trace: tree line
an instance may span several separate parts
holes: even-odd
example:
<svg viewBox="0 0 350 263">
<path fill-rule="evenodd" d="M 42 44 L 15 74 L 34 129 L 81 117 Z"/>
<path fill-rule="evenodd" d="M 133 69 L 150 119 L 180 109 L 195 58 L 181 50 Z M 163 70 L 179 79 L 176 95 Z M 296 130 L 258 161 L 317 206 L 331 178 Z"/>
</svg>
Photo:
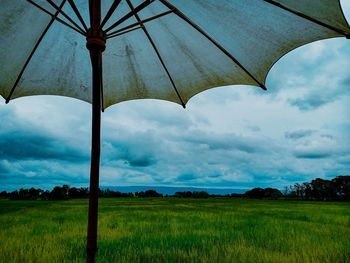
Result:
<svg viewBox="0 0 350 263">
<path fill-rule="evenodd" d="M 88 198 L 89 194 L 89 188 L 80 187 L 82 188 L 71 187 L 68 185 L 61 186 L 55 186 L 51 191 L 47 190 L 43 190 L 39 188 L 34 188 L 26 189 L 22 188 L 18 190 L 11 192 L 4 191 L 0 192 L 0 198 L 4 198 L 14 200 L 60 200 L 77 199 L 81 199 Z M 203 191 L 198 192 L 194 191 L 177 192 L 173 195 L 164 195 L 154 190 L 149 190 L 132 193 L 133 192 L 125 193 L 119 191 L 115 191 L 108 189 L 99 189 L 99 197 L 108 198 L 131 197 L 138 197 L 142 198 L 153 197 L 171 197 L 194 198 L 206 198 L 210 196 L 207 192 Z"/>
<path fill-rule="evenodd" d="M 189 191 L 177 192 L 172 195 L 164 195 L 154 190 L 150 190 L 132 193 L 124 193 L 107 189 L 99 189 L 99 196 L 107 198 L 114 197 L 114 198 L 123 197 L 137 197 L 141 198 L 148 197 L 165 197 L 188 198 L 230 197 L 252 198 L 259 199 L 286 199 L 309 200 L 339 200 L 350 201 L 350 176 L 338 176 L 330 180 L 318 178 L 315 179 L 310 182 L 300 183 L 285 187 L 283 193 L 279 190 L 275 188 L 254 188 L 245 192 L 244 194 L 240 194 L 234 193 L 226 195 L 212 195 L 204 191 Z M 11 192 L 4 191 L 0 192 L 0 198 L 3 198 L 15 200 L 64 200 L 82 198 L 88 198 L 90 189 L 82 187 L 78 188 L 67 185 L 56 186 L 50 191 L 37 188 L 22 189 Z"/>
<path fill-rule="evenodd" d="M 314 179 L 311 182 L 299 183 L 294 184 L 293 186 L 285 187 L 284 194 L 285 196 L 304 200 L 350 200 L 350 176 L 338 176 L 330 180 L 327 180 L 319 178 Z"/>
</svg>

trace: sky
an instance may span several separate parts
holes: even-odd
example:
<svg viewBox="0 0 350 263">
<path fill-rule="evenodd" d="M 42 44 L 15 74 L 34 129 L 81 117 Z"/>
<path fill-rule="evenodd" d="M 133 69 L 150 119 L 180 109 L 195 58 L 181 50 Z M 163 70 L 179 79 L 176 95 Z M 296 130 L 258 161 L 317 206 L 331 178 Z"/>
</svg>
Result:
<svg viewBox="0 0 350 263">
<path fill-rule="evenodd" d="M 102 115 L 100 186 L 174 186 L 217 187 L 246 189 L 254 187 L 275 187 L 279 188 L 299 182 L 306 182 L 318 177 L 330 179 L 338 175 L 350 174 L 350 40 L 341 38 L 316 42 L 297 49 L 283 57 L 271 70 L 266 83 L 268 92 L 249 86 L 231 86 L 212 89 L 197 95 L 188 102 L 186 110 L 177 104 L 155 100 L 142 100 L 123 102 L 108 108 Z M 91 104 L 74 99 L 54 96 L 36 96 L 17 99 L 7 104 L 0 96 L 0 190 L 14 190 L 23 187 L 37 187 L 49 189 L 56 185 L 87 186 L 89 182 L 91 127 Z M 344 11 L 350 19 L 350 1 L 342 1 Z"/>
</svg>

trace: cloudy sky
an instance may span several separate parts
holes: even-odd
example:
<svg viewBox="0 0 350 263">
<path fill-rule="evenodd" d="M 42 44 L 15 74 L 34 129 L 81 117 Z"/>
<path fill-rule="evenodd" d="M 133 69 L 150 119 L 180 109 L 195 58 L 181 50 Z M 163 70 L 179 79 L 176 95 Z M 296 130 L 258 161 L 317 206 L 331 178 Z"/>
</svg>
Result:
<svg viewBox="0 0 350 263">
<path fill-rule="evenodd" d="M 154 100 L 144 100 L 124 102 L 110 107 L 103 113 L 101 171 L 100 185 L 108 186 L 148 185 L 245 188 L 270 186 L 278 187 L 311 180 L 316 177 L 329 178 L 350 173 L 350 41 L 345 39 L 332 39 L 311 44 L 291 52 L 278 62 L 271 71 L 267 81 L 268 93 L 254 87 L 240 86 L 216 88 L 200 94 L 191 99 L 185 110 L 177 104 Z M 89 180 L 91 105 L 74 99 L 51 96 L 37 96 L 17 99 L 8 104 L 0 97 L 0 190 L 11 190 L 30 186 L 46 188 L 65 183 L 74 186 L 87 186 Z M 342 1 L 348 18 L 350 11 L 350 1 Z"/>
</svg>

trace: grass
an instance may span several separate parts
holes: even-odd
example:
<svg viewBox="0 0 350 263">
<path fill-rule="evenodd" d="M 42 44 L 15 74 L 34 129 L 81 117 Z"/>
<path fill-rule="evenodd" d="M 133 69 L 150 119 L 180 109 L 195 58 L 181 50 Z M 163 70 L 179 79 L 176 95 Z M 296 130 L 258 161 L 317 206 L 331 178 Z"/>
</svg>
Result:
<svg viewBox="0 0 350 263">
<path fill-rule="evenodd" d="M 350 262 L 350 203 L 275 201 L 263 201 L 239 199 L 175 199 L 171 198 L 145 199 L 101 199 L 99 213 L 99 248 L 97 262 L 246 262 L 279 262 L 283 263 L 306 262 L 325 263 Z M 0 262 L 85 262 L 85 239 L 87 223 L 87 200 L 55 201 L 16 201 L 0 200 Z"/>
</svg>

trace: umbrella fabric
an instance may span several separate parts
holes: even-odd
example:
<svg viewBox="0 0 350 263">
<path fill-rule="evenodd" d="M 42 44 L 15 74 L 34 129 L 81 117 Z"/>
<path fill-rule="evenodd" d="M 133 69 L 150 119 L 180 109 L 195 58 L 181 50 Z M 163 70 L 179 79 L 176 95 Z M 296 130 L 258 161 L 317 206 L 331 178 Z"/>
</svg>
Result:
<svg viewBox="0 0 350 263">
<path fill-rule="evenodd" d="M 108 31 L 109 37 L 103 57 L 103 108 L 125 100 L 150 98 L 166 100 L 184 105 L 194 95 L 209 88 L 226 85 L 237 84 L 255 85 L 264 88 L 267 74 L 273 65 L 281 56 L 302 45 L 318 40 L 349 35 L 350 29 L 344 17 L 338 0 L 306 0 L 302 1 L 288 0 L 271 1 L 255 0 L 172 0 L 170 6 L 160 1 L 153 1 L 138 13 L 138 17 L 132 16 L 116 27 Z M 77 32 L 86 30 L 68 1 L 56 0 L 52 2 L 59 7 L 63 3 L 63 10 L 72 21 L 57 12 L 49 2 L 44 0 L 26 1 L 0 0 L 0 94 L 7 100 L 30 95 L 58 95 L 71 97 L 91 102 L 91 64 L 84 34 Z M 117 9 L 102 29 L 107 29 L 131 10 L 127 1 L 121 1 Z M 85 23 L 89 28 L 89 8 L 87 0 L 76 0 L 75 3 Z M 103 0 L 102 5 L 102 19 L 108 11 L 113 0 Z M 62 21 L 79 30 L 74 30 L 61 22 L 52 20 L 52 16 L 40 10 L 38 6 L 55 15 Z M 140 26 L 128 27 L 136 23 L 138 18 L 144 20 L 147 33 Z M 130 2 L 134 8 L 141 4 L 141 0 L 134 0 Z M 160 14 L 159 18 L 150 21 L 146 20 Z M 173 12 L 171 4 L 175 6 L 179 12 Z M 190 19 L 190 24 L 181 15 Z"/>
</svg>

